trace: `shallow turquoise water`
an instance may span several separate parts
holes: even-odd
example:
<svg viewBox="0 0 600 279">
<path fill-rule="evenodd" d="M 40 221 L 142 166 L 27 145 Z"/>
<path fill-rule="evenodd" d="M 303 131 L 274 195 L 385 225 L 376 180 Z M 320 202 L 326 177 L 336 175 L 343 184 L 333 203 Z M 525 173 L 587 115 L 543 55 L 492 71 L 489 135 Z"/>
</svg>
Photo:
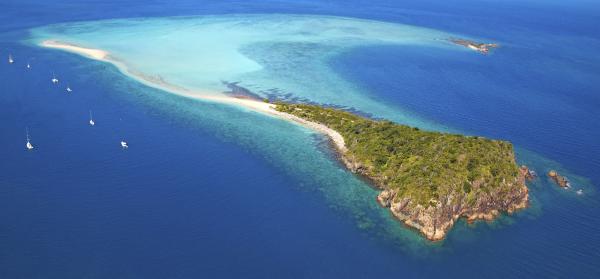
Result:
<svg viewBox="0 0 600 279">
<path fill-rule="evenodd" d="M 185 17 L 154 19 L 111 20 L 98 22 L 70 23 L 36 29 L 32 30 L 32 42 L 36 43 L 46 39 L 55 39 L 93 48 L 106 50 L 119 61 L 123 61 L 131 71 L 140 72 L 147 76 L 160 77 L 168 83 L 191 89 L 219 92 L 227 90 L 222 81 L 233 82 L 263 96 L 268 96 L 274 92 L 279 95 L 291 94 L 295 97 L 316 102 L 350 107 L 394 120 L 424 126 L 432 124 L 411 116 L 406 112 L 366 96 L 348 80 L 344 80 L 327 65 L 328 61 L 343 52 L 361 46 L 394 45 L 415 45 L 445 48 L 460 52 L 465 51 L 442 40 L 455 35 L 434 30 L 399 24 L 340 17 L 300 15 L 225 15 L 219 16 Z"/>
</svg>

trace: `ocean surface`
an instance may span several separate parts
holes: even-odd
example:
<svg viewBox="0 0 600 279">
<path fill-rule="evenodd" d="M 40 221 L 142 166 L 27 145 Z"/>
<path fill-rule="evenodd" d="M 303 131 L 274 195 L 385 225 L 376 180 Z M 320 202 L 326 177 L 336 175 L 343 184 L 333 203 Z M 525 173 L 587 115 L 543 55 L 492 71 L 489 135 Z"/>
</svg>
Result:
<svg viewBox="0 0 600 279">
<path fill-rule="evenodd" d="M 0 278 L 372 278 L 376 277 L 549 278 L 600 278 L 600 195 L 600 32 L 600 3 L 593 1 L 402 1 L 202 1 L 56 1 L 10 0 L 0 2 L 0 215 Z M 263 97 L 337 105 L 368 115 L 433 130 L 457 132 L 507 140 L 515 144 L 518 162 L 534 168 L 541 176 L 530 185 L 531 208 L 493 222 L 457 223 L 444 242 L 430 243 L 414 231 L 403 226 L 375 203 L 376 190 L 348 171 L 337 160 L 326 138 L 305 128 L 243 108 L 187 98 L 141 84 L 112 65 L 65 52 L 37 47 L 34 43 L 50 37 L 106 50 L 137 72 L 163 78 L 170 83 L 215 94 L 229 90 L 222 82 L 232 82 Z M 500 43 L 501 48 L 485 56 L 439 40 L 456 36 Z M 553 168 L 570 178 L 573 189 L 561 190 L 543 174 Z M 35 150 L 25 151 L 26 128 Z M 131 148 L 123 151 L 118 144 L 124 138 Z M 91 109 L 96 125 L 87 125 Z M 54 74 L 60 81 L 57 86 L 49 82 Z M 10 52 L 16 63 L 6 63 Z"/>
</svg>

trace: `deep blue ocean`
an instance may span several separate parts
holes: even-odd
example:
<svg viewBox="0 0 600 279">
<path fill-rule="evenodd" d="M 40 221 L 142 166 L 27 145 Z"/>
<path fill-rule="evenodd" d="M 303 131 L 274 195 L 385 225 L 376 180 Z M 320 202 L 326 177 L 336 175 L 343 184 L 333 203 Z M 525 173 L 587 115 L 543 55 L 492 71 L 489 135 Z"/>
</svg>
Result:
<svg viewBox="0 0 600 279">
<path fill-rule="evenodd" d="M 357 278 L 396 277 L 411 278 L 446 277 L 479 278 L 600 278 L 600 171 L 600 1 L 479 1 L 465 0 L 389 1 L 166 1 L 3 0 L 0 4 L 0 270 L 0 278 Z M 281 13 L 335 15 L 410 24 L 502 42 L 502 47 L 489 56 L 425 47 L 378 46 L 353 49 L 328 62 L 336 72 L 372 97 L 454 131 L 513 141 L 519 162 L 532 166 L 542 176 L 529 185 L 533 204 L 526 210 L 491 223 L 457 224 L 443 243 L 429 243 L 388 216 L 386 211 L 374 203 L 375 191 L 341 167 L 329 149 L 325 139 L 288 124 L 245 111 L 183 98 L 141 85 L 109 65 L 70 54 L 33 47 L 20 43 L 29 28 L 55 23 L 116 18 L 236 13 Z M 584 195 L 559 189 L 543 175 L 551 168 L 564 172 Z M 68 80 L 77 92 L 66 96 L 63 87 L 52 87 L 49 80 L 53 72 Z M 265 135 L 274 130 L 289 136 L 291 149 Z M 26 126 L 36 147 L 34 152 L 25 152 Z M 118 145 L 121 138 L 129 140 L 131 148 L 124 152 Z M 98 124 L 92 128 L 87 125 L 90 108 Z M 6 64 L 7 53 L 12 53 L 18 63 Z M 32 64 L 32 70 L 25 70 L 25 60 Z"/>
</svg>

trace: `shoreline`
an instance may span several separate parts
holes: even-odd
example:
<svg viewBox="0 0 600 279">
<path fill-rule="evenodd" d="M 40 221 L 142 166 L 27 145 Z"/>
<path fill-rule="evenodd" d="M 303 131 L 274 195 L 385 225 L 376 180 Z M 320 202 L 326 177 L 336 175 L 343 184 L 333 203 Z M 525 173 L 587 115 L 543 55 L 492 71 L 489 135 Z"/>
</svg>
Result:
<svg viewBox="0 0 600 279">
<path fill-rule="evenodd" d="M 82 56 L 91 59 L 109 63 L 115 66 L 124 74 L 145 85 L 181 96 L 199 100 L 239 106 L 260 113 L 298 124 L 325 135 L 334 143 L 335 149 L 343 154 L 347 151 L 343 137 L 336 131 L 322 124 L 305 120 L 294 115 L 275 110 L 275 104 L 249 99 L 237 98 L 223 95 L 219 92 L 200 91 L 196 91 L 174 85 L 167 82 L 160 77 L 146 75 L 138 71 L 131 69 L 123 62 L 105 50 L 82 47 L 75 44 L 50 39 L 45 40 L 37 45 L 47 48 L 61 50 Z"/>
</svg>

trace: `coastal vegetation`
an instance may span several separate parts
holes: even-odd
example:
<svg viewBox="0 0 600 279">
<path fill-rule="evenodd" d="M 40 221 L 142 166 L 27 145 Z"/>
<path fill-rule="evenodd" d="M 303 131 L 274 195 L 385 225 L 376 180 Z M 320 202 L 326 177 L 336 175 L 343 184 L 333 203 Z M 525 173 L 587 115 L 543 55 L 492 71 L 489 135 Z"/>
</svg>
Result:
<svg viewBox="0 0 600 279">
<path fill-rule="evenodd" d="M 421 230 L 431 240 L 440 240 L 458 217 L 464 216 L 470 219 L 492 219 L 501 211 L 511 211 L 527 206 L 527 189 L 524 185 L 523 173 L 516 164 L 512 144 L 506 141 L 486 139 L 482 137 L 426 131 L 384 120 L 373 120 L 340 110 L 313 105 L 280 103 L 275 107 L 278 111 L 294 115 L 303 119 L 321 124 L 340 133 L 344 140 L 346 149 L 342 154 L 342 160 L 352 171 L 368 177 L 378 187 L 383 190 L 378 199 L 383 206 L 390 207 L 393 213 L 409 225 Z"/>
</svg>

